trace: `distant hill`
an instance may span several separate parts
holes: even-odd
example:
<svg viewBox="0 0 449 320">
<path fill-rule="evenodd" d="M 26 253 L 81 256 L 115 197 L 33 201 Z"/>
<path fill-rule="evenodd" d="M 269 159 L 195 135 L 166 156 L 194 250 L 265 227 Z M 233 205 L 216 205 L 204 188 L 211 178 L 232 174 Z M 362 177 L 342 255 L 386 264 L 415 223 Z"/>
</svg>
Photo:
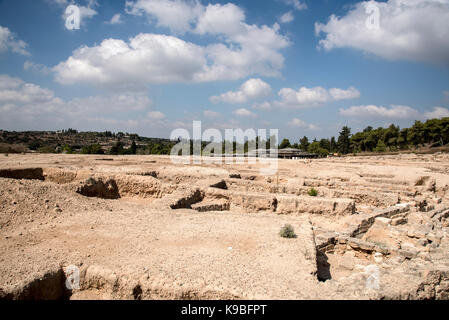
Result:
<svg viewBox="0 0 449 320">
<path fill-rule="evenodd" d="M 148 146 L 163 149 L 164 146 L 172 145 L 174 143 L 168 139 L 142 137 L 136 134 L 124 133 L 114 133 L 109 131 L 101 132 L 79 132 L 73 129 L 54 131 L 25 131 L 21 132 L 0 130 L 0 152 L 7 152 L 11 153 L 20 152 L 64 152 L 65 149 L 68 152 L 80 152 L 85 148 L 95 145 L 99 145 L 104 152 L 108 152 L 119 143 L 125 150 L 131 147 L 134 141 L 136 145 L 137 149 L 148 148 Z"/>
</svg>

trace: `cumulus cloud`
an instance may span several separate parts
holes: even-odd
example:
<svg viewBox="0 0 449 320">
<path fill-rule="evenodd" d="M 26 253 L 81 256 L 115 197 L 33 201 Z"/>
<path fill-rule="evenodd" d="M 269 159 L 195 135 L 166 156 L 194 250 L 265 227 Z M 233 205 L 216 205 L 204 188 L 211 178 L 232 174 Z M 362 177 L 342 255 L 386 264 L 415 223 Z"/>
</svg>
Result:
<svg viewBox="0 0 449 320">
<path fill-rule="evenodd" d="M 140 16 L 144 14 L 148 16 L 150 23 L 154 18 L 158 27 L 166 27 L 177 33 L 184 33 L 190 30 L 192 26 L 197 20 L 203 10 L 203 6 L 197 1 L 169 0 L 139 0 L 135 1 L 127 1 L 125 11 L 129 14 Z"/>
<path fill-rule="evenodd" d="M 298 118 L 293 118 L 292 120 L 288 122 L 288 126 L 300 128 L 311 130 L 316 130 L 318 129 L 315 125 L 306 123 L 306 122 Z"/>
<path fill-rule="evenodd" d="M 293 13 L 290 11 L 282 15 L 279 19 L 280 22 L 283 23 L 289 23 L 293 21 L 294 19 Z"/>
<path fill-rule="evenodd" d="M 122 40 L 112 39 L 106 39 L 100 45 L 92 47 L 83 46 L 73 52 L 70 57 L 53 68 L 57 81 L 64 84 L 84 82 L 100 84 L 131 83 L 202 82 L 224 80 L 236 80 L 252 74 L 259 74 L 267 76 L 276 76 L 283 63 L 283 56 L 269 48 L 275 46 L 270 41 L 271 36 L 266 38 L 266 46 L 250 45 L 251 41 L 241 49 L 231 48 L 221 44 L 215 44 L 207 46 L 199 46 L 173 36 L 150 34 L 140 34 L 130 39 L 129 43 Z M 264 31 L 252 26 L 255 39 L 259 33 L 263 39 Z M 268 34 L 275 31 L 266 28 Z M 271 34 L 276 37 L 275 33 Z"/>
<path fill-rule="evenodd" d="M 232 113 L 238 116 L 245 117 L 253 117 L 253 118 L 257 116 L 257 115 L 250 111 L 244 108 L 241 108 L 236 110 Z"/>
<path fill-rule="evenodd" d="M 390 119 L 403 120 L 407 119 L 409 120 L 422 118 L 418 111 L 408 106 L 393 105 L 388 108 L 382 106 L 370 105 L 363 106 L 353 106 L 347 109 L 340 109 L 340 115 L 356 118 L 367 119 Z"/>
<path fill-rule="evenodd" d="M 230 91 L 225 93 L 218 96 L 212 96 L 209 100 L 213 103 L 217 103 L 222 102 L 235 104 L 244 103 L 252 99 L 258 99 L 266 97 L 270 95 L 272 90 L 270 85 L 260 79 L 250 79 L 242 84 L 239 91 Z"/>
<path fill-rule="evenodd" d="M 146 16 L 150 22 L 154 22 L 160 27 L 165 27 L 177 34 L 183 34 L 187 32 L 199 35 L 209 35 L 220 41 L 202 46 L 203 52 L 199 57 L 207 60 L 202 71 L 196 74 L 194 81 L 237 80 L 255 74 L 266 76 L 279 76 L 284 63 L 284 57 L 279 51 L 290 45 L 289 39 L 279 33 L 279 26 L 258 26 L 245 23 L 245 13 L 241 8 L 233 4 L 210 4 L 206 6 L 199 1 L 175 0 L 138 0 L 126 2 L 126 12 L 130 14 Z"/>
<path fill-rule="evenodd" d="M 361 93 L 356 88 L 352 87 L 345 89 L 333 88 L 328 90 L 322 87 L 312 87 L 314 88 L 301 87 L 298 91 L 290 88 L 283 88 L 277 93 L 282 100 L 273 102 L 273 106 L 284 108 L 300 108 L 312 106 L 316 106 L 331 102 L 359 98 Z"/>
<path fill-rule="evenodd" d="M 91 47 L 82 47 L 74 51 L 73 55 L 53 68 L 57 82 L 64 84 L 71 84 L 81 82 L 85 82 L 94 84 L 113 85 L 124 83 L 161 83 L 193 81 L 200 74 L 205 72 L 204 67 L 207 62 L 203 48 L 175 37 L 163 35 L 149 34 L 140 34 L 130 40 L 129 44 L 121 40 L 109 39 L 103 41 L 99 46 Z"/>
<path fill-rule="evenodd" d="M 29 53 L 26 49 L 28 46 L 28 44 L 22 40 L 16 39 L 15 35 L 6 27 L 4 27 L 0 26 L 0 53 L 5 52 L 10 50 L 10 51 L 23 55 L 29 55 Z"/>
<path fill-rule="evenodd" d="M 85 128 L 86 123 L 91 123 L 95 126 L 106 124 L 129 127 L 132 123 L 141 119 L 117 120 L 129 117 L 131 113 L 148 111 L 148 118 L 162 119 L 162 113 L 150 110 L 152 103 L 151 99 L 142 94 L 115 94 L 107 96 L 94 96 L 82 98 L 76 98 L 66 101 L 56 96 L 53 91 L 31 83 L 27 83 L 20 79 L 0 74 L 0 127 L 10 129 L 12 124 L 14 129 L 20 127 L 24 129 L 34 128 L 43 129 L 73 126 Z"/>
<path fill-rule="evenodd" d="M 434 107 L 432 111 L 424 113 L 424 115 L 426 119 L 433 119 L 437 118 L 438 119 L 442 118 L 449 117 L 449 109 L 441 107 Z"/>
<path fill-rule="evenodd" d="M 0 75 L 0 105 L 3 109 L 6 105 L 10 110 L 21 104 L 33 105 L 52 104 L 58 104 L 62 101 L 55 97 L 52 91 L 30 83 L 26 83 L 20 79 L 11 77 L 7 75 Z"/>
<path fill-rule="evenodd" d="M 448 64 L 449 60 L 449 13 L 449 0 L 390 0 L 386 2 L 369 1 L 359 2 L 350 8 L 346 15 L 339 17 L 332 14 L 326 24 L 316 23 L 315 29 L 317 36 L 324 32 L 325 38 L 319 41 L 319 47 L 328 50 L 347 47 L 352 48 L 392 60 L 398 60 L 427 61 Z M 376 15 L 376 10 L 367 13 L 367 7 L 372 8 L 378 8 L 379 18 L 379 27 L 368 23 L 371 15 Z"/>
</svg>

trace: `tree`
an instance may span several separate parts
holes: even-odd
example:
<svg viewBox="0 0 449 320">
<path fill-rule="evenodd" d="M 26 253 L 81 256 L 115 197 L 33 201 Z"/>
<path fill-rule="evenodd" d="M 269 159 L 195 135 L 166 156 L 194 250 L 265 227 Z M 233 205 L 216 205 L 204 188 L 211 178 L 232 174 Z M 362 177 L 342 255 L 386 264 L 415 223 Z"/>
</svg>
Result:
<svg viewBox="0 0 449 320">
<path fill-rule="evenodd" d="M 305 135 L 299 142 L 300 142 L 300 149 L 305 150 L 303 151 L 307 151 L 310 144 L 308 139 Z"/>
<path fill-rule="evenodd" d="M 81 153 L 84 154 L 104 154 L 104 152 L 102 148 L 99 144 L 94 144 L 92 145 L 86 146 L 82 148 Z"/>
<path fill-rule="evenodd" d="M 130 149 L 130 154 L 131 154 L 135 155 L 137 152 L 137 146 L 135 141 L 133 139 Z"/>
<path fill-rule="evenodd" d="M 309 145 L 308 152 L 320 155 L 322 157 L 326 157 L 329 153 L 328 151 L 320 146 L 320 143 L 316 141 Z"/>
<path fill-rule="evenodd" d="M 279 146 L 279 150 L 280 149 L 290 148 L 291 146 L 290 141 L 287 139 L 283 139 L 283 140 Z"/>
<path fill-rule="evenodd" d="M 112 155 L 123 155 L 125 153 L 124 150 L 123 144 L 120 142 L 118 142 L 111 148 L 110 153 Z"/>
<path fill-rule="evenodd" d="M 386 147 L 385 143 L 381 140 L 379 140 L 377 145 L 375 149 L 373 150 L 376 152 L 384 152 L 386 151 Z"/>
<path fill-rule="evenodd" d="M 320 147 L 325 150 L 326 150 L 328 154 L 329 153 L 331 148 L 331 144 L 329 139 L 321 139 L 319 142 Z"/>
<path fill-rule="evenodd" d="M 338 148 L 338 152 L 342 154 L 348 154 L 350 151 L 350 142 L 351 130 L 349 127 L 345 126 L 344 126 L 339 134 L 339 136 L 337 144 Z"/>
</svg>

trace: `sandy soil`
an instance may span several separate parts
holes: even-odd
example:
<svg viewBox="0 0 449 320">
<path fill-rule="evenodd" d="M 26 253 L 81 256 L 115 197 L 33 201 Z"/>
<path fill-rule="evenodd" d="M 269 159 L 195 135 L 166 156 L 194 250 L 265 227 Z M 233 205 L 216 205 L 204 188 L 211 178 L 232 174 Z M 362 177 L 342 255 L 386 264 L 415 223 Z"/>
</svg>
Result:
<svg viewBox="0 0 449 320">
<path fill-rule="evenodd" d="M 0 299 L 449 299 L 449 154 L 338 158 L 318 160 L 280 160 L 278 174 L 271 176 L 260 175 L 260 164 L 217 164 L 187 165 L 173 164 L 169 157 L 143 156 L 23 155 L 0 156 Z M 285 223 L 293 226 L 298 237 L 289 240 L 278 235 Z M 79 287 L 67 287 L 67 281 L 79 278 Z M 308 195 L 312 187 L 319 192 L 316 197 Z"/>
</svg>

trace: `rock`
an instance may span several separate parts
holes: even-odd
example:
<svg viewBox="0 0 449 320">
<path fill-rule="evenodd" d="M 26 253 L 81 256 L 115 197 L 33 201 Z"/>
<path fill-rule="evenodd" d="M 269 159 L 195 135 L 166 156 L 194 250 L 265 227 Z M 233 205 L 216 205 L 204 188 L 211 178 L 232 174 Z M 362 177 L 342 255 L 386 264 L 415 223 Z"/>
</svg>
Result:
<svg viewBox="0 0 449 320">
<path fill-rule="evenodd" d="M 406 220 L 408 219 L 403 217 L 400 217 L 392 219 L 391 224 L 392 226 L 403 225 L 401 224 L 406 224 L 408 220 Z"/>
<path fill-rule="evenodd" d="M 419 239 L 417 242 L 419 245 L 424 247 L 425 246 L 428 244 L 428 240 L 426 239 Z"/>
<path fill-rule="evenodd" d="M 431 178 L 431 180 L 430 178 L 426 184 L 426 191 L 432 192 L 436 192 L 436 180 L 435 178 Z"/>
<path fill-rule="evenodd" d="M 339 265 L 340 268 L 345 269 L 351 271 L 354 269 L 354 265 L 355 265 L 354 261 L 354 257 L 345 254 L 340 258 Z"/>
<path fill-rule="evenodd" d="M 417 257 L 418 253 L 417 251 L 401 249 L 398 252 L 400 255 L 406 258 L 411 259 Z"/>
<path fill-rule="evenodd" d="M 416 207 L 417 207 L 419 211 L 424 212 L 428 211 L 427 208 L 428 204 L 426 199 L 422 198 L 418 198 L 414 200 L 416 201 L 415 206 Z"/>
<path fill-rule="evenodd" d="M 386 227 L 387 226 L 391 223 L 391 219 L 388 218 L 378 217 L 376 218 L 375 219 L 375 223 Z"/>
<path fill-rule="evenodd" d="M 232 172 L 229 174 L 229 178 L 236 179 L 241 179 L 241 177 L 240 173 L 236 172 Z"/>
<path fill-rule="evenodd" d="M 438 243 L 439 244 L 441 242 L 442 236 L 441 234 L 432 233 L 428 233 L 426 236 L 426 239 L 430 242 L 434 243 Z"/>
<path fill-rule="evenodd" d="M 383 259 L 383 254 L 378 252 L 375 252 L 373 256 L 376 263 L 382 263 Z"/>
<path fill-rule="evenodd" d="M 417 257 L 422 259 L 426 261 L 431 261 L 431 257 L 429 253 L 428 252 L 424 252 L 422 251 L 418 253 Z"/>
<path fill-rule="evenodd" d="M 423 227 L 419 227 L 412 229 L 408 230 L 407 235 L 410 238 L 416 238 L 418 239 L 425 238 L 428 233 L 429 233 L 428 229 L 422 226 Z"/>
<path fill-rule="evenodd" d="M 58 208 L 60 207 L 55 207 L 57 208 L 54 208 L 54 212 L 58 214 L 58 213 L 62 213 L 62 209 Z"/>
</svg>

